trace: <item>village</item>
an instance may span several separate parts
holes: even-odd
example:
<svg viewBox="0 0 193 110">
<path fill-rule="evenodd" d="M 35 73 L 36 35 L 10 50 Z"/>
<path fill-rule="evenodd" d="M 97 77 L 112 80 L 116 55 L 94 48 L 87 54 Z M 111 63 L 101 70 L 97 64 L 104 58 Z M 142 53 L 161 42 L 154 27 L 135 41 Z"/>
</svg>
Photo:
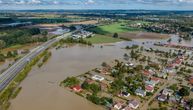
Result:
<svg viewBox="0 0 193 110">
<path fill-rule="evenodd" d="M 191 67 L 193 57 L 190 51 L 175 50 L 167 52 L 167 51 L 158 50 L 144 49 L 144 47 L 134 46 L 124 48 L 129 51 L 123 55 L 123 58 L 117 59 L 113 61 L 108 63 L 104 62 L 98 67 L 94 69 L 76 77 L 69 77 L 61 82 L 61 86 L 81 96 L 86 98 L 95 104 L 100 105 L 107 109 L 120 110 L 130 110 L 137 109 L 144 110 L 151 109 L 155 110 L 160 109 L 167 110 L 165 109 L 180 110 L 178 109 L 185 110 L 183 109 L 191 110 L 193 105 L 193 96 L 192 87 L 193 83 L 192 66 Z"/>
</svg>

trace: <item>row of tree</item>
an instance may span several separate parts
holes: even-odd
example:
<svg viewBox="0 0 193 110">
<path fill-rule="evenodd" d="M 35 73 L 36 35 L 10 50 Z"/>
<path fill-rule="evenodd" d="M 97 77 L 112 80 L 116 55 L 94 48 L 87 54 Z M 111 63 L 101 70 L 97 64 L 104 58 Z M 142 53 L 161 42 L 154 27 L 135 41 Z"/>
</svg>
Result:
<svg viewBox="0 0 193 110">
<path fill-rule="evenodd" d="M 33 37 L 33 35 L 36 35 L 41 33 L 39 28 L 32 28 L 30 29 L 18 30 L 11 33 L 7 33 L 7 34 L 0 37 L 0 49 L 11 46 L 11 45 L 22 44 L 37 42 L 43 42 L 47 41 L 47 37 L 46 36 L 42 37 Z"/>
</svg>

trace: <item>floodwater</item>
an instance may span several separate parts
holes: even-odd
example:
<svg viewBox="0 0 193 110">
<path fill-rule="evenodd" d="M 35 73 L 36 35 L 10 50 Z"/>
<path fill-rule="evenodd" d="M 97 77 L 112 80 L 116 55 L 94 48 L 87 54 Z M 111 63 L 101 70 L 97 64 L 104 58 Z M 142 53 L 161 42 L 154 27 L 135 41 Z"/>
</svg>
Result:
<svg viewBox="0 0 193 110">
<path fill-rule="evenodd" d="M 31 71 L 26 79 L 21 83 L 22 89 L 18 96 L 13 100 L 11 102 L 11 106 L 9 110 L 74 110 L 78 109 L 85 110 L 99 110 L 103 109 L 98 106 L 75 94 L 59 86 L 59 83 L 67 77 L 72 76 L 76 76 L 84 73 L 99 66 L 103 61 L 107 62 L 112 61 L 116 59 L 122 58 L 126 50 L 120 49 L 128 45 L 138 44 L 139 45 L 143 45 L 147 47 L 154 47 L 152 43 L 159 42 L 166 42 L 168 39 L 162 40 L 147 40 L 143 39 L 143 40 L 138 39 L 131 42 L 126 41 L 120 42 L 113 44 L 116 46 L 105 46 L 102 48 L 100 48 L 100 45 L 95 45 L 95 47 L 82 46 L 78 45 L 67 48 L 63 48 L 58 50 L 52 49 L 52 56 L 45 65 L 41 68 L 34 67 L 32 71 Z M 192 40 L 188 43 L 184 41 L 182 43 L 191 45 L 193 44 Z M 176 36 L 172 36 L 172 42 L 175 42 Z M 142 42 L 146 42 L 145 44 Z"/>
<path fill-rule="evenodd" d="M 112 61 L 115 59 L 122 58 L 126 50 L 122 49 L 118 46 L 104 46 L 102 49 L 98 44 L 94 47 L 81 46 L 77 45 L 69 48 L 63 48 L 58 50 L 52 49 L 52 56 L 44 66 L 40 69 L 36 67 L 31 71 L 26 79 L 21 83 L 22 89 L 21 91 L 15 99 L 11 101 L 11 106 L 9 110 L 74 110 L 78 109 L 85 110 L 99 110 L 103 109 L 98 106 L 75 94 L 59 86 L 59 83 L 67 77 L 70 76 L 76 76 L 84 73 L 99 66 L 102 62 L 106 61 L 107 62 Z"/>
<path fill-rule="evenodd" d="M 144 42 L 146 46 L 151 46 L 155 43 L 159 43 L 157 42 L 163 43 L 167 43 L 168 39 L 171 39 L 171 43 L 174 44 L 185 46 L 187 46 L 192 47 L 193 45 L 193 38 L 190 40 L 186 40 L 182 39 L 182 40 L 179 44 L 179 41 L 178 43 L 179 37 L 178 35 L 169 35 L 172 37 L 165 39 L 134 39 L 133 41 L 138 44 L 140 45 L 141 44 Z"/>
</svg>

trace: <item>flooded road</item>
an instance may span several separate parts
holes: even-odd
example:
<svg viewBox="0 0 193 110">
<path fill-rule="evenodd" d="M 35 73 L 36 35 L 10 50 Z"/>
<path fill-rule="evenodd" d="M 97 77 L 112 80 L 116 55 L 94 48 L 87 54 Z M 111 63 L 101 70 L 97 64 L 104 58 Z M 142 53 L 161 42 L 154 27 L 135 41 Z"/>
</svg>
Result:
<svg viewBox="0 0 193 110">
<path fill-rule="evenodd" d="M 72 47 L 68 48 L 59 49 L 59 50 L 52 49 L 52 56 L 46 64 L 41 68 L 34 67 L 32 71 L 31 71 L 26 79 L 21 83 L 22 89 L 18 96 L 13 100 L 11 102 L 11 106 L 9 110 L 74 110 L 78 109 L 85 110 L 101 110 L 102 108 L 93 104 L 85 99 L 75 94 L 70 92 L 59 86 L 59 83 L 67 77 L 70 76 L 76 76 L 84 73 L 100 65 L 104 61 L 111 61 L 115 59 L 122 58 L 125 50 L 117 46 L 105 46 L 102 48 L 98 45 L 94 47 L 90 47 L 84 46 L 86 47 L 76 45 Z"/>
</svg>

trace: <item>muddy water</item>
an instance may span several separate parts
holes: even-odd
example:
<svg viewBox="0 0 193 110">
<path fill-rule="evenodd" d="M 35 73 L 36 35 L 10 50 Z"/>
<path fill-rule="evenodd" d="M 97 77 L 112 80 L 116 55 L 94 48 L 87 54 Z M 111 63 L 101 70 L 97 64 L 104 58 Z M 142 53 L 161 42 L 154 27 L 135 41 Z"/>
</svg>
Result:
<svg viewBox="0 0 193 110">
<path fill-rule="evenodd" d="M 16 98 L 12 100 L 10 110 L 78 110 L 76 109 L 83 110 L 101 110 L 102 108 L 93 104 L 85 99 L 58 86 L 60 82 L 64 79 L 69 76 L 76 76 L 87 71 L 92 69 L 100 65 L 104 61 L 110 61 L 119 58 L 123 56 L 125 50 L 121 49 L 117 46 L 105 46 L 104 48 L 100 48 L 100 46 L 90 47 L 74 46 L 69 48 L 65 48 L 58 50 L 52 49 L 52 56 L 47 63 L 40 69 L 36 67 L 30 72 L 28 76 L 21 84 L 22 90 Z"/>
</svg>

